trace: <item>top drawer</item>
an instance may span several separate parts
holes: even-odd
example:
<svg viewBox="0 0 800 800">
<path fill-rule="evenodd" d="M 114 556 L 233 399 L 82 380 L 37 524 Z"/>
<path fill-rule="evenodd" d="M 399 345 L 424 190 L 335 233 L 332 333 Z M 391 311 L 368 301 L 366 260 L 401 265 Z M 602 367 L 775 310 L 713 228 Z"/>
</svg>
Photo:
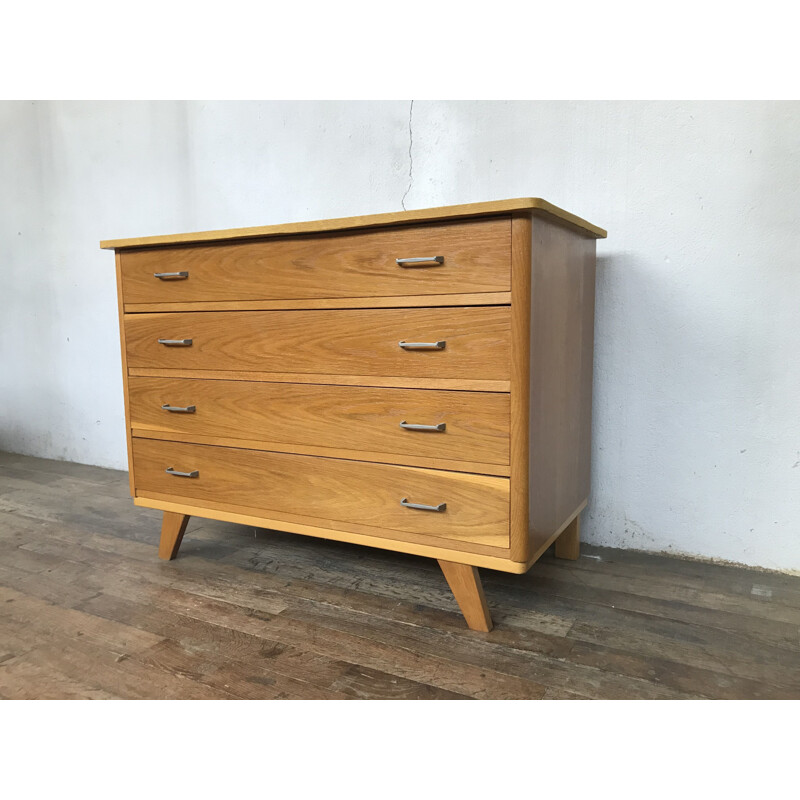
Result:
<svg viewBox="0 0 800 800">
<path fill-rule="evenodd" d="M 218 301 L 280 300 L 499 292 L 510 291 L 511 249 L 511 226 L 508 217 L 448 224 L 432 224 L 349 233 L 307 235 L 220 244 L 162 247 L 121 252 L 122 291 L 124 303 L 168 303 Z M 397 264 L 398 259 L 432 259 Z M 181 273 L 175 276 L 156 277 L 164 273 Z"/>
</svg>

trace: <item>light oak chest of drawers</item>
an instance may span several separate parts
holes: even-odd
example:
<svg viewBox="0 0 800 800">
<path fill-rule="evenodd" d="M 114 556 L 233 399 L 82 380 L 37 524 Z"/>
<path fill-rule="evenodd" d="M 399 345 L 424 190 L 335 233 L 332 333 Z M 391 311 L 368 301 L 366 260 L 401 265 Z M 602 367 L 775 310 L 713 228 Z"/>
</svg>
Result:
<svg viewBox="0 0 800 800">
<path fill-rule="evenodd" d="M 580 516 L 589 495 L 591 399 L 596 239 L 606 232 L 542 200 L 529 198 L 317 222 L 102 242 L 116 257 L 131 492 L 137 505 L 164 511 L 159 556 L 175 558 L 190 515 L 207 517 L 437 558 L 470 628 L 489 631 L 491 622 L 476 567 L 523 573 L 555 542 L 557 556 L 577 558 Z"/>
</svg>

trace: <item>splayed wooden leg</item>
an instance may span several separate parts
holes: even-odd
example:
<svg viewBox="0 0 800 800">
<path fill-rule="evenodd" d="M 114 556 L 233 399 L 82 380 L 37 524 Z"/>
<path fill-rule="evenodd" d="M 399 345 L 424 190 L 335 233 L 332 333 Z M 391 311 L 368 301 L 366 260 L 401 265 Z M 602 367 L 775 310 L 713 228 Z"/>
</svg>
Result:
<svg viewBox="0 0 800 800">
<path fill-rule="evenodd" d="M 474 566 L 440 560 L 439 564 L 461 610 L 469 628 L 473 630 L 487 632 L 492 629 L 492 621 L 486 602 L 478 571 Z"/>
<path fill-rule="evenodd" d="M 579 559 L 580 549 L 580 523 L 578 514 L 559 536 L 555 543 L 555 556 L 559 558 L 574 560 Z"/>
<path fill-rule="evenodd" d="M 165 511 L 162 524 L 159 551 L 159 558 L 167 560 L 171 560 L 175 558 L 178 552 L 190 516 L 178 513 Z"/>
</svg>

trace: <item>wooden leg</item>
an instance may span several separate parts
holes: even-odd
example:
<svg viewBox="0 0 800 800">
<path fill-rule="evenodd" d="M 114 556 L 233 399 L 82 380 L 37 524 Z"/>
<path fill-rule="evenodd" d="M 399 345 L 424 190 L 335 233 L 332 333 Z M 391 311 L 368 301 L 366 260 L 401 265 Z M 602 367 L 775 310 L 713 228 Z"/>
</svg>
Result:
<svg viewBox="0 0 800 800">
<path fill-rule="evenodd" d="M 439 560 L 439 564 L 461 610 L 469 628 L 473 630 L 487 632 L 492 629 L 492 622 L 485 598 L 477 568 L 463 564 Z"/>
<path fill-rule="evenodd" d="M 190 516 L 178 513 L 165 511 L 162 524 L 159 551 L 159 558 L 167 560 L 171 560 L 175 558 L 178 552 Z"/>
<path fill-rule="evenodd" d="M 580 516 L 578 515 L 573 520 L 558 537 L 555 543 L 555 556 L 559 558 L 574 560 L 579 559 L 580 549 Z"/>
</svg>

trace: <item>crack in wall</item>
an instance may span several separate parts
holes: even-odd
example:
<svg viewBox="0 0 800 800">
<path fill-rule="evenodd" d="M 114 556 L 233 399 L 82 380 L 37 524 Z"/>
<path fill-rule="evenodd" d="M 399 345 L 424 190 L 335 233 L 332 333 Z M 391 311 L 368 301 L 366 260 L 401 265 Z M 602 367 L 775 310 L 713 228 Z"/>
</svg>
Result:
<svg viewBox="0 0 800 800">
<path fill-rule="evenodd" d="M 408 186 L 401 200 L 401 207 L 406 211 L 405 200 L 412 187 L 413 179 L 413 157 L 412 153 L 413 141 L 412 120 L 413 114 L 413 100 L 411 100 L 410 105 L 408 125 L 409 137 L 409 147 L 408 151 L 409 159 L 409 181 Z"/>
</svg>

